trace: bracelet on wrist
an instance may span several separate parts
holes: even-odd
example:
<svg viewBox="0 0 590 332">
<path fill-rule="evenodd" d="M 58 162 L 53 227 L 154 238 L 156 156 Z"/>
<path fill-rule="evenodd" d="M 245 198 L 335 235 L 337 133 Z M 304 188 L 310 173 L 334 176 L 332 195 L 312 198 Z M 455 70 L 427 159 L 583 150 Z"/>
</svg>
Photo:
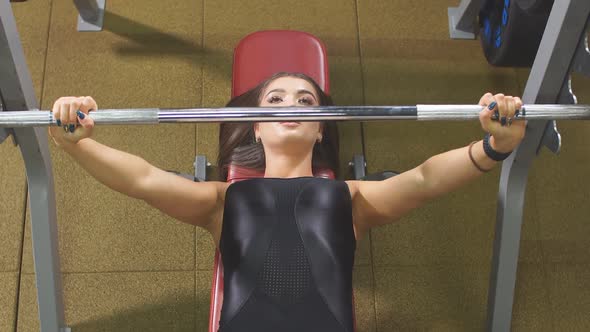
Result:
<svg viewBox="0 0 590 332">
<path fill-rule="evenodd" d="M 483 142 L 483 146 L 485 154 L 491 159 L 495 161 L 502 161 L 506 159 L 511 155 L 512 151 L 505 153 L 501 153 L 495 150 L 491 147 L 490 140 L 491 135 L 488 132 L 484 137 Z"/>
<path fill-rule="evenodd" d="M 475 159 L 472 154 L 472 148 L 475 143 L 477 143 L 478 142 L 474 141 L 469 145 L 468 152 L 469 156 L 471 161 L 476 168 L 480 171 L 484 173 L 490 172 L 493 169 L 489 169 L 487 170 L 483 168 L 476 163 Z"/>
</svg>

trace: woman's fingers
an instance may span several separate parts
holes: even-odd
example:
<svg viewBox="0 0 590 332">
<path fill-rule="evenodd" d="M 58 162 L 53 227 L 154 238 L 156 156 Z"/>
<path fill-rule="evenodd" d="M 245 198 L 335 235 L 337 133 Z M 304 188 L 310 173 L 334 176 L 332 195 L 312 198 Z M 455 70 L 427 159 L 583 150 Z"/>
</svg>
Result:
<svg viewBox="0 0 590 332">
<path fill-rule="evenodd" d="M 519 97 L 507 96 L 503 94 L 495 94 L 497 95 L 486 94 L 480 101 L 480 105 L 487 106 L 482 115 L 489 118 L 494 121 L 499 123 L 502 126 L 509 126 L 517 115 L 517 111 L 522 108 L 522 101 Z"/>
<path fill-rule="evenodd" d="M 69 124 L 69 103 L 67 103 L 64 99 L 60 104 L 60 116 L 61 126 L 64 126 Z"/>
<path fill-rule="evenodd" d="M 520 97 L 514 97 L 515 105 L 515 117 L 519 115 L 521 108 L 522 110 L 523 103 Z"/>
<path fill-rule="evenodd" d="M 518 97 L 514 97 L 516 104 L 516 110 L 520 110 L 522 108 L 523 104 L 522 99 Z"/>
<path fill-rule="evenodd" d="M 517 125 L 519 129 L 526 124 L 523 122 L 514 122 L 518 115 L 517 111 L 521 109 L 523 104 L 521 99 L 519 97 L 507 96 L 503 94 L 495 94 L 487 93 L 481 97 L 479 104 L 484 107 L 480 115 L 480 120 L 483 130 L 492 134 L 502 134 L 510 132 L 507 128 L 513 124 Z"/>
<path fill-rule="evenodd" d="M 481 97 L 479 103 L 483 108 L 479 116 L 482 127 L 485 129 L 490 125 L 490 121 L 494 119 L 494 113 L 496 110 L 496 103 L 494 99 L 494 95 L 488 92 Z"/>
<path fill-rule="evenodd" d="M 92 118 L 85 113 L 80 110 L 79 112 L 78 110 L 78 120 L 84 129 L 90 129 L 94 127 L 94 122 Z"/>
<path fill-rule="evenodd" d="M 91 136 L 94 122 L 87 114 L 92 110 L 97 110 L 97 103 L 90 97 L 60 97 L 54 104 L 52 110 L 57 126 L 51 126 L 49 129 L 51 135 L 58 145 L 62 142 L 68 142 L 75 143 L 84 138 Z"/>
<path fill-rule="evenodd" d="M 78 98 L 76 98 L 69 101 L 69 117 L 68 121 L 70 125 L 76 125 L 77 123 L 77 115 L 76 113 L 78 109 L 79 109 L 81 104 L 81 100 Z"/>
<path fill-rule="evenodd" d="M 502 103 L 500 111 L 500 125 L 503 127 L 508 125 L 508 120 L 510 119 L 511 115 L 511 108 L 514 108 L 514 104 L 512 101 L 512 96 L 503 96 L 502 101 Z"/>
<path fill-rule="evenodd" d="M 493 94 L 489 92 L 488 92 L 481 97 L 479 102 L 478 104 L 482 106 L 487 106 L 493 102 Z"/>
<path fill-rule="evenodd" d="M 514 98 L 514 97 L 509 96 L 506 100 L 506 105 L 508 114 L 507 116 L 506 125 L 510 126 L 511 125 L 515 115 L 516 108 L 516 104 Z"/>
<path fill-rule="evenodd" d="M 55 101 L 52 108 L 52 112 L 55 120 L 60 120 L 59 122 L 61 122 L 60 118 L 61 107 L 60 107 L 61 105 L 59 101 L 61 100 L 59 99 Z"/>
<path fill-rule="evenodd" d="M 91 97 L 87 96 L 82 98 L 80 109 L 83 113 L 88 114 L 90 110 L 91 111 L 96 111 L 98 107 L 96 101 Z"/>
<path fill-rule="evenodd" d="M 81 119 L 78 115 L 79 110 L 85 118 L 91 110 L 97 110 L 97 105 L 93 98 L 86 96 L 88 97 L 61 97 L 55 102 L 52 110 L 54 114 L 54 118 L 57 120 L 57 124 L 63 128 L 65 132 L 73 132 L 78 124 L 82 124 Z M 89 125 L 93 125 L 93 121 L 90 120 L 85 124 Z"/>
<path fill-rule="evenodd" d="M 497 104 L 496 109 L 494 114 L 495 114 L 494 120 L 498 121 L 502 126 L 506 123 L 507 115 L 508 114 L 507 109 L 507 103 L 506 96 L 502 94 L 495 94 L 494 98 Z"/>
<path fill-rule="evenodd" d="M 78 117 L 78 122 L 85 128 L 92 128 L 94 125 L 94 121 L 88 115 L 90 111 L 96 111 L 97 107 L 97 104 L 92 97 L 86 96 L 88 97 L 81 97 L 81 104 L 77 113 Z"/>
</svg>

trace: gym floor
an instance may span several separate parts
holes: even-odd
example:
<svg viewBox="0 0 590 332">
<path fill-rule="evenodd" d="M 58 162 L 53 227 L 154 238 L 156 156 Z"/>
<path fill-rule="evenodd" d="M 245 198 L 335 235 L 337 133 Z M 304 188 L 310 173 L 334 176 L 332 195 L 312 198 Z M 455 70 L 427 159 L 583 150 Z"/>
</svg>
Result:
<svg viewBox="0 0 590 332">
<path fill-rule="evenodd" d="M 66 95 L 91 95 L 102 108 L 222 106 L 230 96 L 232 48 L 248 33 L 266 29 L 290 29 L 308 31 L 323 40 L 328 50 L 332 96 L 338 105 L 398 105 L 424 103 L 475 103 L 488 91 L 521 96 L 529 73 L 527 69 L 493 68 L 486 63 L 478 41 L 449 40 L 447 6 L 456 6 L 460 1 L 422 0 L 301 0 L 293 3 L 259 0 L 107 1 L 103 32 L 85 33 L 76 32 L 76 10 L 71 0 L 30 0 L 12 5 L 40 107 L 49 110 L 56 98 Z M 51 152 L 55 182 L 66 321 L 73 331 L 203 331 L 207 330 L 214 247 L 206 232 L 166 216 L 142 202 L 129 198 L 102 186 L 51 142 Z M 412 213 L 398 223 L 375 229 L 358 244 L 354 281 L 358 331 L 483 331 L 486 324 L 486 309 L 499 173 L 499 168 L 477 181 Z M 531 169 L 527 190 L 512 327 L 514 331 L 590 331 L 590 185 L 586 178 L 590 163 L 590 122 L 559 122 L 563 140 L 563 152 L 557 157 L 544 148 Z M 20 153 L 9 141 L 0 146 L 0 312 L 0 331 L 39 331 L 39 325 L 25 173 Z M 465 145 L 484 136 L 478 123 L 365 122 L 363 138 L 360 123 L 346 122 L 340 124 L 342 167 L 345 171 L 353 153 L 360 153 L 364 139 L 369 172 L 410 169 L 435 154 Z M 213 162 L 217 159 L 217 124 L 188 124 L 151 126 L 101 127 L 96 130 L 95 140 L 142 157 L 157 167 L 191 173 L 195 154 L 204 154 Z M 590 103 L 590 80 L 575 75 L 573 87 L 581 103 Z"/>
</svg>

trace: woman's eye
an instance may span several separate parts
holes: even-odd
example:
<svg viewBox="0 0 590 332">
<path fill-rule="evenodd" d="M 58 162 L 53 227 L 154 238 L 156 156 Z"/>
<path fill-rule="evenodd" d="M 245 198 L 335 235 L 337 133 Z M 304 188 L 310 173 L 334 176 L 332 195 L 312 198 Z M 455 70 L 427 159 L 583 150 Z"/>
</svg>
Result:
<svg viewBox="0 0 590 332">
<path fill-rule="evenodd" d="M 305 104 L 309 105 L 313 104 L 312 100 L 308 98 L 303 98 L 299 99 L 299 102 Z"/>
<path fill-rule="evenodd" d="M 274 103 L 282 101 L 282 100 L 283 99 L 278 96 L 272 96 L 269 100 L 270 103 Z"/>
</svg>

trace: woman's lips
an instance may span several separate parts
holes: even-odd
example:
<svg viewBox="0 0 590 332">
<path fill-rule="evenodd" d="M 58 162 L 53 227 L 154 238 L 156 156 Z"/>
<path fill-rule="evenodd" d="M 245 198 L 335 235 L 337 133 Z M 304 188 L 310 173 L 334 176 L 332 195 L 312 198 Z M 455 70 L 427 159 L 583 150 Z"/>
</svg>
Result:
<svg viewBox="0 0 590 332">
<path fill-rule="evenodd" d="M 280 122 L 281 125 L 292 126 L 296 126 L 300 124 L 299 122 Z"/>
</svg>

